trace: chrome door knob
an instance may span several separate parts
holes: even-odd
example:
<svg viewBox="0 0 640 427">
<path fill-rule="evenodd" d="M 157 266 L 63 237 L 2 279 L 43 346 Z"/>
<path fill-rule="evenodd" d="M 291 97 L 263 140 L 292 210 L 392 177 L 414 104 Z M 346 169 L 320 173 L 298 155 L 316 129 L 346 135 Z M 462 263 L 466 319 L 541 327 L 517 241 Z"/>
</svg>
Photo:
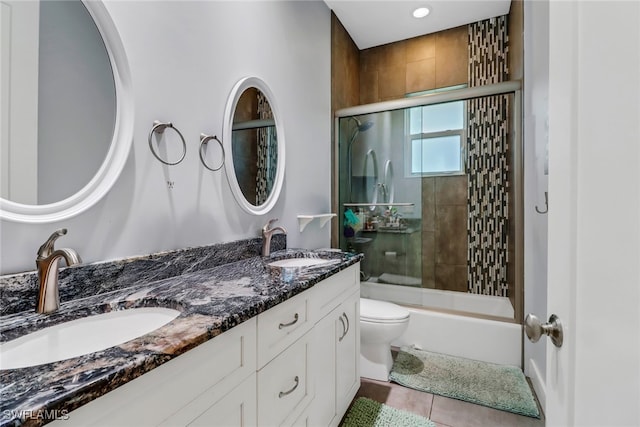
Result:
<svg viewBox="0 0 640 427">
<path fill-rule="evenodd" d="M 563 332 L 562 325 L 559 318 L 554 314 L 551 315 L 548 322 L 543 324 L 538 317 L 532 314 L 528 314 L 525 320 L 525 332 L 530 341 L 534 343 L 538 341 L 543 334 L 544 334 L 550 337 L 553 344 L 557 347 L 561 347 L 563 343 Z"/>
</svg>

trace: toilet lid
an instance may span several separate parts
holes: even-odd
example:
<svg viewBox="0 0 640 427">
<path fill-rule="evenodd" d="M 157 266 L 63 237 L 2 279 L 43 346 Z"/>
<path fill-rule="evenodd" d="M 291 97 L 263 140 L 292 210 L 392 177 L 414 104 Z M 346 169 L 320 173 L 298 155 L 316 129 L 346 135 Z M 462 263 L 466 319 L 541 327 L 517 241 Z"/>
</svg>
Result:
<svg viewBox="0 0 640 427">
<path fill-rule="evenodd" d="M 383 301 L 373 300 L 365 298 L 360 298 L 360 320 L 375 322 L 388 321 L 398 321 L 407 319 L 410 314 L 408 309 L 389 302 Z"/>
</svg>

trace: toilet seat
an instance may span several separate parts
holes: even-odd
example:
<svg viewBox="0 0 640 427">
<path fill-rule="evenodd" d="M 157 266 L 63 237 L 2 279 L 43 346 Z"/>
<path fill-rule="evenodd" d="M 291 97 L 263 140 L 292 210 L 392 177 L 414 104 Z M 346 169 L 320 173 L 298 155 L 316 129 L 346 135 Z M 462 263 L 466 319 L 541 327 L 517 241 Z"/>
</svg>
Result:
<svg viewBox="0 0 640 427">
<path fill-rule="evenodd" d="M 410 315 L 409 309 L 384 301 L 373 300 L 365 298 L 360 298 L 360 320 L 365 322 L 376 323 L 402 323 L 407 321 Z"/>
</svg>

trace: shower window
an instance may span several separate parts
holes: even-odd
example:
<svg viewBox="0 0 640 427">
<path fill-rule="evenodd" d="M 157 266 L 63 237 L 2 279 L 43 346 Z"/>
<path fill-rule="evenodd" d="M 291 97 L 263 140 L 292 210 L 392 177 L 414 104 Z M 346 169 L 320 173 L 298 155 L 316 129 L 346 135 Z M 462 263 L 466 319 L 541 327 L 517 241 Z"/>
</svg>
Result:
<svg viewBox="0 0 640 427">
<path fill-rule="evenodd" d="M 407 130 L 405 144 L 405 169 L 407 177 L 415 177 L 441 175 L 459 175 L 465 173 L 464 167 L 465 149 L 465 101 L 460 101 L 411 108 L 406 111 L 405 116 Z"/>
</svg>

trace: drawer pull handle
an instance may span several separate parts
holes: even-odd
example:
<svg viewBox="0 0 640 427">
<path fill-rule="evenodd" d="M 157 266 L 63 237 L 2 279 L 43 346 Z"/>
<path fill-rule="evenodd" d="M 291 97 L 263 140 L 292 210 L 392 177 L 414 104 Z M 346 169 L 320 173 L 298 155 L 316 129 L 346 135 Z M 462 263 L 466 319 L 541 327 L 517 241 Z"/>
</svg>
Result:
<svg viewBox="0 0 640 427">
<path fill-rule="evenodd" d="M 299 383 L 299 377 L 297 376 L 294 378 L 295 384 L 290 390 L 283 392 L 279 392 L 279 398 L 281 398 L 290 394 L 298 387 Z"/>
<path fill-rule="evenodd" d="M 342 325 L 342 327 L 343 331 L 341 336 L 339 338 L 339 342 L 341 342 L 347 334 L 347 329 L 343 316 L 340 316 L 339 319 Z"/>
<path fill-rule="evenodd" d="M 279 325 L 279 329 L 284 329 L 282 328 L 288 327 L 293 325 L 297 322 L 299 318 L 298 313 L 295 313 L 294 320 L 290 322 L 285 324 L 281 323 Z"/>
</svg>

